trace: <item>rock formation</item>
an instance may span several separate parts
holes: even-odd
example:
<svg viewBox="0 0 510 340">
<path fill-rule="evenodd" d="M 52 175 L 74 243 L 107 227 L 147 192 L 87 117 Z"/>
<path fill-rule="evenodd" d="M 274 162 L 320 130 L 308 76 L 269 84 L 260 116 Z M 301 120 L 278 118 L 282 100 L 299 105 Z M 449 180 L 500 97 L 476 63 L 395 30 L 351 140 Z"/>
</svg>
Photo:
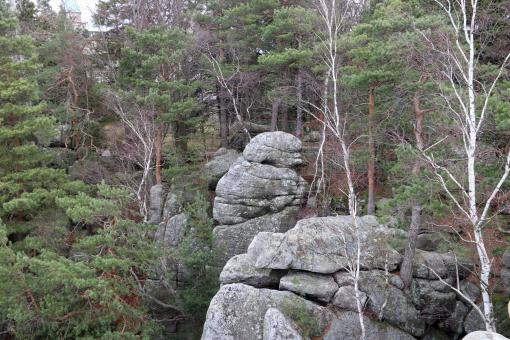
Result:
<svg viewBox="0 0 510 340">
<path fill-rule="evenodd" d="M 215 239 L 223 251 L 225 262 L 233 256 L 244 253 L 253 238 L 260 232 L 284 232 L 293 227 L 296 221 L 299 208 L 303 201 L 307 186 L 305 180 L 299 176 L 295 170 L 303 161 L 300 156 L 301 142 L 293 135 L 283 132 L 268 132 L 259 134 L 250 141 L 241 156 L 233 162 L 228 171 L 218 182 L 216 188 L 216 196 L 213 209 L 213 217 L 219 224 L 214 230 Z M 210 168 L 220 168 L 210 164 Z"/>
<path fill-rule="evenodd" d="M 354 223 L 350 216 L 319 217 L 300 220 L 295 227 L 285 232 L 259 232 L 249 246 L 245 254 L 236 255 L 227 262 L 220 276 L 222 287 L 210 304 L 202 336 L 202 340 L 223 339 L 310 339 L 314 337 L 325 339 L 356 339 L 361 335 L 352 279 L 346 270 L 347 258 L 356 249 L 353 235 Z M 375 217 L 368 216 L 359 218 L 359 232 L 363 251 L 359 287 L 365 310 L 364 320 L 368 339 L 451 339 L 481 328 L 471 307 L 435 276 L 434 271 L 446 282 L 454 283 L 458 264 L 461 291 L 475 299 L 480 295 L 478 288 L 466 280 L 471 264 L 457 262 L 452 254 L 418 251 L 414 265 L 414 279 L 409 293 L 404 291 L 403 282 L 396 273 L 401 261 L 401 255 L 389 244 L 397 238 L 405 238 L 402 232 L 376 223 Z"/>
<path fill-rule="evenodd" d="M 240 155 L 238 151 L 233 149 L 221 148 L 215 152 L 213 157 L 205 166 L 205 171 L 207 175 L 208 184 L 209 190 L 215 190 L 218 182 L 225 173 L 227 173 L 232 164 L 238 159 Z"/>
</svg>

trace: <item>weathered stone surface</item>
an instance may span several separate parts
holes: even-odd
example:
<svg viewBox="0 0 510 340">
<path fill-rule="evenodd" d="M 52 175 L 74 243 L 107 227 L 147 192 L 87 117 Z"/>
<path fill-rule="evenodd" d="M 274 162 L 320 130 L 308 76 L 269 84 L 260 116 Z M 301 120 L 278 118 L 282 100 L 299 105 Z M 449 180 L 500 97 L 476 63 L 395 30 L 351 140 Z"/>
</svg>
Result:
<svg viewBox="0 0 510 340">
<path fill-rule="evenodd" d="M 485 331 L 476 331 L 471 333 L 470 333 L 463 338 L 461 339 L 464 340 L 509 340 L 509 339 L 497 333 Z"/>
<path fill-rule="evenodd" d="M 390 275 L 389 282 L 391 284 L 401 290 L 403 290 L 405 285 L 404 284 L 403 280 L 397 275 Z"/>
<path fill-rule="evenodd" d="M 445 320 L 439 323 L 439 327 L 449 332 L 457 334 L 463 334 L 463 321 L 469 310 L 467 306 L 463 303 L 457 300 L 455 308 L 452 314 Z"/>
<path fill-rule="evenodd" d="M 163 205 L 163 187 L 160 183 L 150 188 L 150 197 L 149 216 L 148 223 L 153 224 L 158 224 L 161 222 Z"/>
<path fill-rule="evenodd" d="M 286 168 L 277 168 L 270 165 L 245 162 L 232 167 L 220 180 L 217 185 L 213 213 L 213 217 L 221 224 L 235 224 L 244 222 L 249 219 L 259 217 L 265 214 L 278 212 L 289 206 L 298 206 L 302 203 L 306 190 L 306 182 L 293 170 Z"/>
<path fill-rule="evenodd" d="M 456 303 L 456 294 L 446 285 L 438 280 L 413 279 L 411 287 L 411 293 L 413 302 L 420 312 L 423 319 L 427 320 L 428 323 L 432 323 L 436 320 L 443 320 L 449 317 L 455 309 Z M 449 284 L 453 283 L 450 279 Z"/>
<path fill-rule="evenodd" d="M 275 235 L 272 241 L 270 235 L 256 236 L 248 249 L 248 254 L 258 268 L 294 269 L 326 274 L 334 273 L 348 265 L 348 258 L 354 255 L 356 250 L 355 233 L 353 219 L 349 216 L 338 216 L 334 217 L 318 217 L 300 220 L 293 229 L 289 230 L 283 235 Z M 396 269 L 401 260 L 401 256 L 386 243 L 386 236 L 367 226 L 360 220 L 358 224 L 362 251 L 361 260 L 361 266 L 366 269 L 383 268 L 387 265 L 390 271 Z"/>
<path fill-rule="evenodd" d="M 459 295 L 456 297 L 460 300 L 461 300 L 467 304 L 469 304 L 471 300 L 472 301 L 476 301 L 480 295 L 481 293 L 480 288 L 476 285 L 468 281 L 465 280 L 460 282 L 460 291 L 470 300 L 468 301 Z"/>
<path fill-rule="evenodd" d="M 332 301 L 333 305 L 346 310 L 356 312 L 358 311 L 357 302 L 355 296 L 355 291 L 353 286 L 341 286 L 335 294 Z M 359 293 L 361 305 L 365 306 L 368 298 L 366 294 L 360 291 Z"/>
<path fill-rule="evenodd" d="M 338 313 L 336 318 L 332 322 L 330 326 L 322 338 L 325 340 L 336 340 L 359 339 L 361 335 L 361 329 L 358 314 L 350 311 L 347 311 Z M 414 340 L 414 337 L 396 328 L 380 322 L 374 321 L 364 316 L 364 323 L 366 331 L 366 340 Z"/>
<path fill-rule="evenodd" d="M 222 257 L 225 262 L 233 256 L 247 252 L 248 247 L 256 235 L 261 232 L 283 232 L 288 230 L 295 224 L 297 219 L 298 207 L 285 207 L 282 211 L 273 214 L 269 214 L 249 220 L 245 222 L 233 225 L 221 225 L 216 227 L 213 231 L 215 242 L 222 250 Z"/>
<path fill-rule="evenodd" d="M 452 253 L 444 253 L 440 255 L 442 255 L 443 261 L 446 267 L 447 272 L 447 276 L 454 278 L 458 275 L 461 280 L 466 278 L 472 274 L 474 269 L 474 264 L 469 260 L 464 259 L 460 259 Z"/>
<path fill-rule="evenodd" d="M 358 339 L 361 333 L 357 312 L 343 311 L 334 313 L 325 308 L 312 303 L 289 292 L 264 289 L 258 289 L 242 284 L 224 285 L 210 303 L 202 336 L 202 340 L 222 340 L 226 339 L 237 340 L 247 340 L 266 339 L 264 332 L 268 327 L 264 327 L 266 315 L 270 308 L 278 309 L 288 319 L 293 321 L 295 325 L 295 330 L 299 330 L 302 336 L 306 332 L 308 336 L 322 336 L 324 340 Z M 412 340 L 414 337 L 392 326 L 363 317 L 367 333 L 366 340 Z M 278 326 L 274 331 L 278 331 Z"/>
<path fill-rule="evenodd" d="M 329 302 L 334 294 L 338 290 L 338 286 L 332 276 L 328 275 L 323 275 L 305 272 L 291 272 L 281 278 L 279 286 L 280 290 L 288 290 L 296 293 L 299 295 L 315 298 L 325 302 Z"/>
<path fill-rule="evenodd" d="M 240 154 L 237 150 L 224 148 L 220 148 L 214 155 L 213 159 L 206 163 L 205 168 L 208 184 L 210 190 L 214 190 L 218 182 L 223 175 L 227 173 L 232 164 L 238 159 Z"/>
<path fill-rule="evenodd" d="M 263 340 L 302 340 L 303 338 L 299 332 L 297 327 L 294 322 L 287 317 L 276 308 L 269 308 L 266 313 L 264 317 Z"/>
<path fill-rule="evenodd" d="M 457 258 L 451 253 L 444 253 L 430 252 L 421 250 L 417 250 L 413 264 L 413 277 L 433 280 L 437 280 L 438 276 L 442 278 L 449 277 L 456 277 L 458 270 L 459 278 L 463 279 L 468 276 L 471 272 L 473 265 L 466 261 L 462 261 Z"/>
<path fill-rule="evenodd" d="M 249 161 L 259 163 L 270 164 L 279 167 L 293 167 L 302 164 L 303 161 L 300 154 L 302 146 L 300 140 L 291 134 L 279 131 L 280 132 L 272 132 L 262 133 L 254 137 L 246 147 L 243 152 L 243 157 Z"/>
<path fill-rule="evenodd" d="M 475 310 L 477 309 L 472 308 L 466 317 L 463 324 L 464 330 L 467 333 L 469 333 L 481 330 L 486 330 L 485 325 L 483 320 L 479 313 Z"/>
<path fill-rule="evenodd" d="M 266 289 L 258 289 L 242 284 L 232 284 L 222 286 L 211 302 L 207 313 L 202 336 L 202 340 L 254 340 L 263 339 L 264 319 L 268 309 L 275 308 L 285 313 L 294 311 L 307 318 L 314 321 L 315 335 L 320 335 L 334 315 L 326 309 L 289 292 Z M 294 320 L 299 327 L 299 320 Z"/>
<path fill-rule="evenodd" d="M 179 194 L 171 190 L 167 195 L 163 209 L 163 222 L 166 218 L 167 219 L 180 213 L 183 209 L 182 198 Z"/>
<path fill-rule="evenodd" d="M 416 251 L 415 257 L 413 263 L 413 277 L 419 278 L 430 279 L 434 280 L 438 278 L 437 276 L 443 278 L 447 276 L 448 271 L 441 254 L 433 252 L 421 251 Z"/>
<path fill-rule="evenodd" d="M 235 151 L 221 150 L 215 155 L 215 159 L 209 163 L 209 171 L 217 175 L 226 171 L 216 185 L 216 195 L 213 208 L 213 217 L 219 224 L 214 231 L 216 243 L 223 249 L 223 260 L 226 261 L 234 255 L 245 253 L 252 239 L 260 232 L 284 232 L 295 225 L 300 207 L 304 200 L 307 189 L 307 182 L 297 174 L 293 167 L 302 163 L 301 154 L 301 142 L 293 135 L 283 132 L 269 132 L 256 135 L 246 147 L 242 155 L 234 159 Z"/>
<path fill-rule="evenodd" d="M 353 284 L 352 275 L 349 273 L 345 271 L 340 271 L 335 273 L 334 272 L 333 276 L 339 287 L 352 285 Z"/>
<path fill-rule="evenodd" d="M 158 230 L 155 235 L 155 239 L 162 243 L 167 248 L 171 247 L 175 247 L 179 245 L 182 241 L 184 237 L 185 233 L 185 229 L 188 219 L 187 214 L 181 213 L 170 218 L 166 221 L 160 223 Z"/>
<path fill-rule="evenodd" d="M 420 336 L 424 334 L 425 324 L 419 312 L 415 307 L 410 299 L 401 290 L 390 284 L 390 276 L 386 276 L 385 272 L 375 270 L 367 272 L 360 272 L 359 289 L 368 296 L 368 308 L 374 312 L 381 319 L 415 336 Z"/>
<path fill-rule="evenodd" d="M 233 257 L 226 263 L 220 275 L 219 280 L 221 284 L 242 283 L 256 287 L 277 287 L 279 282 L 280 276 L 274 270 L 268 269 L 259 269 L 254 267 L 246 254 L 241 254 Z"/>
</svg>

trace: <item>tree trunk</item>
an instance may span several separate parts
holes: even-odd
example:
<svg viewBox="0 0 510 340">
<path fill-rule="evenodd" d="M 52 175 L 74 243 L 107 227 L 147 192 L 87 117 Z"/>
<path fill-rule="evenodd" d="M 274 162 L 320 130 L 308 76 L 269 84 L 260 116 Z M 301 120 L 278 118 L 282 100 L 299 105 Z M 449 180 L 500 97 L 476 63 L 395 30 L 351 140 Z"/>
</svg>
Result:
<svg viewBox="0 0 510 340">
<path fill-rule="evenodd" d="M 187 129 L 186 125 L 181 122 L 175 122 L 174 127 L 174 141 L 176 148 L 178 152 L 178 157 L 181 162 L 185 162 L 186 158 L 188 154 L 187 135 Z"/>
<path fill-rule="evenodd" d="M 412 279 L 412 266 L 415 254 L 417 238 L 421 227 L 421 216 L 422 208 L 420 204 L 415 201 L 412 207 L 411 223 L 408 236 L 408 243 L 406 247 L 400 274 L 403 281 L 405 289 L 408 290 L 410 287 Z M 416 142 L 416 146 L 419 151 L 423 151 L 424 147 L 423 129 L 424 113 L 420 106 L 420 99 L 416 93 L 413 99 L 413 107 L 415 115 L 415 126 L 414 131 Z M 415 178 L 420 175 L 421 167 L 418 159 L 413 166 L 412 173 Z"/>
<path fill-rule="evenodd" d="M 221 146 L 223 147 L 227 147 L 228 145 L 228 141 L 229 127 L 227 111 L 226 105 L 226 101 L 225 97 L 224 92 L 220 87 L 218 92 L 219 96 L 219 110 L 218 112 L 219 116 L 220 134 Z"/>
<path fill-rule="evenodd" d="M 162 147 L 163 141 L 162 130 L 160 126 L 159 128 L 158 126 L 157 131 L 155 147 L 155 176 L 156 184 L 161 185 L 159 184 L 162 184 L 161 167 L 162 169 L 161 162 Z"/>
<path fill-rule="evenodd" d="M 375 104 L 375 91 L 374 87 L 369 87 L 369 125 L 368 146 L 369 150 L 368 171 L 368 199 L 367 212 L 370 216 L 375 214 L 375 165 L 376 157 L 374 137 L 374 126 Z"/>
<path fill-rule="evenodd" d="M 271 121 L 271 131 L 277 131 L 278 113 L 279 108 L 281 100 L 280 99 L 276 99 L 272 102 Z"/>
<path fill-rule="evenodd" d="M 301 138 L 302 136 L 303 131 L 302 110 L 303 109 L 302 105 L 303 88 L 302 71 L 300 70 L 299 69 L 296 77 L 297 87 L 297 99 L 296 128 L 295 133 L 296 137 Z"/>
<path fill-rule="evenodd" d="M 285 104 L 282 109 L 281 131 L 288 132 L 289 128 L 288 109 L 288 108 Z"/>
</svg>

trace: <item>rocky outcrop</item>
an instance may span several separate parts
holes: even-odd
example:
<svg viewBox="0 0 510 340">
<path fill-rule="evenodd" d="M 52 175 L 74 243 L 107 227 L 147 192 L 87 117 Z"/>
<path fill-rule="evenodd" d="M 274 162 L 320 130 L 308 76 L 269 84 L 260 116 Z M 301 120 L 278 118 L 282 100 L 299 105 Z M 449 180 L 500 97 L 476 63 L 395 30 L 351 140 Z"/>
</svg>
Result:
<svg viewBox="0 0 510 340">
<path fill-rule="evenodd" d="M 437 277 L 452 285 L 457 275 L 453 269 L 458 263 L 453 255 L 419 251 L 416 258 L 413 282 L 410 291 L 404 291 L 403 282 L 397 274 L 402 256 L 390 246 L 391 240 L 401 234 L 384 225 L 379 225 L 374 217 L 360 217 L 355 221 L 349 216 L 336 216 L 300 220 L 295 227 L 285 232 L 261 232 L 254 238 L 245 254 L 235 256 L 227 263 L 220 277 L 223 286 L 210 305 L 202 339 L 273 339 L 283 339 L 320 337 L 324 339 L 356 339 L 361 335 L 353 278 L 348 269 L 349 261 L 355 253 L 354 231 L 357 226 L 362 248 L 358 286 L 360 303 L 366 313 L 363 318 L 366 330 L 366 339 L 442 339 L 455 338 L 481 327 L 471 307 Z M 460 284 L 461 291 L 471 298 L 477 299 L 479 292 L 476 286 L 464 280 Z M 459 278 L 464 278 L 466 274 L 459 269 Z M 471 263 L 463 262 L 465 268 L 471 268 Z M 294 334 L 297 329 L 299 337 Z"/>
<path fill-rule="evenodd" d="M 300 220 L 295 227 L 284 234 L 274 233 L 259 233 L 248 248 L 248 255 L 258 268 L 262 267 L 276 269 L 290 269 L 311 271 L 316 273 L 329 274 L 334 273 L 346 267 L 350 259 L 356 251 L 355 228 L 351 216 L 337 216 L 335 217 L 319 217 Z M 401 255 L 387 244 L 386 234 L 367 224 L 362 219 L 358 219 L 358 230 L 363 251 L 361 257 L 361 261 L 363 269 L 383 269 L 387 267 L 391 270 L 396 269 L 401 260 Z"/>
<path fill-rule="evenodd" d="M 211 302 L 202 336 L 202 340 L 211 340 L 230 339 L 234 340 L 291 339 L 306 339 L 321 336 L 325 339 L 358 339 L 361 333 L 357 314 L 352 312 L 343 312 L 335 313 L 329 309 L 309 301 L 290 292 L 267 289 L 258 289 L 242 284 L 230 284 L 222 287 Z M 374 340 L 384 339 L 403 340 L 411 340 L 413 337 L 393 327 L 365 318 L 365 322 L 367 330 L 367 339 Z M 288 337 L 294 335 L 297 330 L 299 337 Z M 274 338 L 270 335 L 278 335 Z M 275 316 L 280 320 L 275 320 Z"/>
<path fill-rule="evenodd" d="M 290 311 L 299 311 L 302 317 L 312 320 L 315 324 L 311 325 L 310 333 L 317 334 L 318 330 L 324 329 L 332 316 L 326 309 L 313 303 L 290 292 L 267 289 L 257 289 L 247 285 L 237 283 L 223 286 L 211 301 L 207 314 L 203 332 L 202 339 L 212 340 L 217 339 L 263 339 L 264 319 L 267 312 L 270 308 L 275 308 L 286 314 Z M 297 317 L 295 321 L 299 326 L 300 321 Z"/>
<path fill-rule="evenodd" d="M 300 206 L 303 202 L 307 186 L 305 181 L 295 172 L 295 167 L 303 162 L 300 155 L 301 143 L 297 138 L 290 134 L 283 132 L 268 132 L 259 134 L 248 143 L 242 155 L 237 160 L 233 161 L 227 173 L 221 177 L 216 186 L 216 194 L 213 210 L 213 216 L 219 225 L 214 230 L 215 239 L 218 245 L 223 249 L 224 262 L 235 255 L 244 253 L 253 238 L 261 231 L 284 232 L 294 226 Z"/>
<path fill-rule="evenodd" d="M 150 200 L 149 209 L 148 224 L 159 224 L 162 218 L 163 206 L 164 194 L 163 185 L 158 184 L 151 187 L 149 192 Z"/>
<path fill-rule="evenodd" d="M 208 186 L 210 190 L 215 190 L 217 184 L 221 177 L 228 172 L 229 169 L 239 157 L 239 153 L 237 150 L 224 148 L 221 148 L 215 152 L 212 159 L 205 165 L 205 172 L 207 176 Z"/>
<path fill-rule="evenodd" d="M 159 227 L 155 235 L 155 237 L 166 249 L 170 249 L 179 245 L 182 241 L 184 237 L 186 224 L 187 224 L 188 217 L 186 213 L 182 213 L 171 217 L 167 219 L 163 222 L 159 224 Z"/>
</svg>

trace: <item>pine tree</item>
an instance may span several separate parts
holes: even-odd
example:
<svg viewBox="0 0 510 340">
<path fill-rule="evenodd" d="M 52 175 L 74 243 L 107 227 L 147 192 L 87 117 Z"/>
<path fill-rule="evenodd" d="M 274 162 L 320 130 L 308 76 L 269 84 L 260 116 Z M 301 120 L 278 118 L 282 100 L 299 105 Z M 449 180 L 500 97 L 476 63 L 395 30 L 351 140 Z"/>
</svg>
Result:
<svg viewBox="0 0 510 340">
<path fill-rule="evenodd" d="M 260 64 L 272 77 L 272 88 L 273 106 L 281 104 L 281 97 L 287 97 L 287 105 L 296 107 L 296 125 L 295 130 L 296 136 L 301 137 L 303 130 L 303 113 L 305 104 L 304 95 L 305 82 L 303 78 L 306 73 L 310 73 L 313 63 L 313 36 L 312 32 L 316 31 L 319 20 L 315 11 L 299 6 L 290 6 L 276 9 L 272 22 L 263 29 L 262 40 L 270 43 L 271 49 L 265 54 L 259 57 Z M 286 89 L 295 88 L 291 93 Z M 288 97 L 295 97 L 294 101 Z M 276 118 L 273 113 L 272 120 Z M 272 126 L 277 125 L 272 121 Z"/>
<path fill-rule="evenodd" d="M 82 192 L 78 195 L 59 198 L 57 202 L 59 208 L 63 209 L 74 225 L 64 242 L 68 256 L 64 256 L 55 249 L 44 248 L 33 254 L 16 250 L 16 244 L 9 240 L 6 226 L 0 225 L 0 321 L 7 320 L 7 331 L 21 339 L 67 339 L 88 338 L 121 339 L 149 338 L 157 328 L 148 319 L 143 303 L 144 293 L 144 281 L 151 269 L 158 254 L 153 242 L 148 237 L 149 228 L 128 220 L 129 211 L 126 207 L 130 200 L 128 191 L 101 184 L 89 194 Z"/>
<path fill-rule="evenodd" d="M 148 112 L 156 116 L 157 126 L 157 133 L 155 149 L 156 157 L 156 181 L 159 185 L 162 180 L 161 176 L 163 144 L 165 137 L 171 128 L 174 142 L 177 165 L 182 165 L 188 156 L 188 141 L 189 135 L 200 121 L 199 110 L 200 106 L 196 98 L 196 94 L 203 85 L 201 81 L 194 79 L 194 74 L 184 62 L 191 63 L 194 58 L 186 44 L 191 43 L 183 30 L 176 28 L 169 28 L 161 26 L 156 26 L 142 31 L 137 31 L 131 27 L 127 29 L 128 41 L 128 46 L 122 50 L 122 55 L 120 64 L 121 70 L 119 81 L 121 88 L 126 94 L 134 97 L 140 106 L 146 108 Z"/>
<path fill-rule="evenodd" d="M 63 171 L 45 167 L 50 155 L 41 148 L 48 144 L 56 133 L 55 119 L 45 114 L 46 103 L 40 101 L 40 90 L 34 77 L 41 66 L 37 63 L 37 57 L 32 39 L 25 35 L 18 34 L 17 20 L 4 1 L 0 1 L 0 8 L 0 170 L 0 216 L 21 217 L 34 213 L 42 207 L 49 204 L 59 191 L 63 190 L 66 177 Z"/>
</svg>

